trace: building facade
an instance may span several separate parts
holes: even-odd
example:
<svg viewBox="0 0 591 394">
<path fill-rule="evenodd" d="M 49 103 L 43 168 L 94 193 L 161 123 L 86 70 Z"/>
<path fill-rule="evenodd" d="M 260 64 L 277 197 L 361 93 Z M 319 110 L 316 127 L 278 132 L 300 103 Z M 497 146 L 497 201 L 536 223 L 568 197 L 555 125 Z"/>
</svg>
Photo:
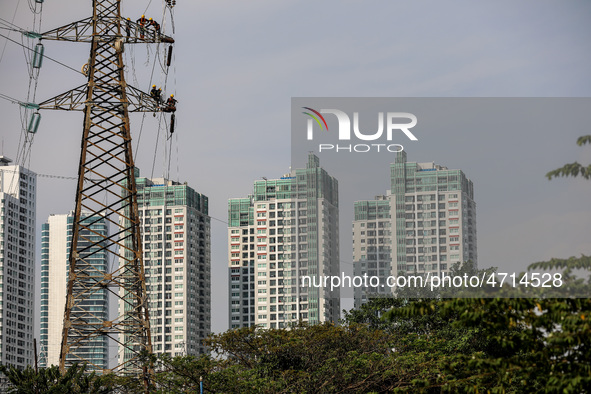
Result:
<svg viewBox="0 0 591 394">
<path fill-rule="evenodd" d="M 17 165 L 11 165 L 11 160 L 0 155 L 0 362 L 5 365 L 13 365 L 21 369 L 28 365 L 32 365 L 34 361 L 33 339 L 34 315 L 35 253 L 36 199 L 36 173 Z"/>
<path fill-rule="evenodd" d="M 353 250 L 354 268 L 356 275 L 378 275 L 384 282 L 386 276 L 395 276 L 420 273 L 440 276 L 442 272 L 448 272 L 454 263 L 470 261 L 477 265 L 476 205 L 474 199 L 474 189 L 472 181 L 459 169 L 452 170 L 433 163 L 407 162 L 406 152 L 398 152 L 395 162 L 391 166 L 391 184 L 390 193 L 373 201 L 361 201 L 355 203 L 355 219 L 353 223 Z M 366 287 L 355 290 L 355 306 L 367 301 L 368 297 L 391 291 L 386 285 L 386 289 Z M 389 216 L 386 218 L 386 211 L 389 207 Z"/>
<path fill-rule="evenodd" d="M 204 354 L 206 350 L 201 341 L 211 333 L 211 243 L 210 218 L 208 214 L 208 198 L 187 185 L 161 178 L 152 179 L 136 177 L 139 215 L 141 220 L 146 286 L 149 299 L 149 313 L 153 352 L 157 354 L 165 353 L 171 356 Z M 120 357 L 126 357 L 122 350 L 120 348 Z"/>
<path fill-rule="evenodd" d="M 58 215 L 51 215 L 42 226 L 41 293 L 40 353 L 39 362 L 41 368 L 59 364 L 69 269 L 69 261 L 73 230 L 74 218 L 74 211 L 68 214 Z M 85 226 L 80 228 L 78 247 L 86 256 L 80 260 L 89 266 L 87 272 L 102 275 L 107 271 L 107 253 L 100 244 L 90 247 L 91 242 L 99 238 L 107 236 L 107 225 L 103 217 L 90 217 L 82 212 L 82 222 Z M 107 335 L 89 342 L 68 357 L 74 362 L 83 360 L 88 362 L 87 370 L 101 370 L 108 368 L 109 352 L 109 343 Z M 99 324 L 109 319 L 109 293 L 107 289 L 95 290 L 89 298 L 82 301 L 72 313 L 83 313 L 89 324 Z"/>
<path fill-rule="evenodd" d="M 353 249 L 354 275 L 361 277 L 365 275 L 384 278 L 392 274 L 392 228 L 390 194 L 387 195 L 376 196 L 374 200 L 358 201 L 354 203 L 353 237 Z M 385 286 L 372 287 L 368 286 L 354 286 L 354 307 L 359 308 L 369 297 L 382 296 L 388 296 L 392 294 L 392 290 Z"/>
<path fill-rule="evenodd" d="M 229 226 L 228 230 L 229 250 L 229 314 L 230 329 L 255 325 L 266 328 L 282 328 L 299 321 L 315 324 L 326 321 L 337 322 L 340 312 L 340 290 L 310 286 L 301 286 L 303 277 L 313 277 L 339 275 L 338 188 L 338 181 L 319 166 L 319 158 L 310 153 L 306 168 L 298 169 L 278 179 L 255 180 L 252 194 L 245 198 L 230 199 L 228 207 Z"/>
</svg>

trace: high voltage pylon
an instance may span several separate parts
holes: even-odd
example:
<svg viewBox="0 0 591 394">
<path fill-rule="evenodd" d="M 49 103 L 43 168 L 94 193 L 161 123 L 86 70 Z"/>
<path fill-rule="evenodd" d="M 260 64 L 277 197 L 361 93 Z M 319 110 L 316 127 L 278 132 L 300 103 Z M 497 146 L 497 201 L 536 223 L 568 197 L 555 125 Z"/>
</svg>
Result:
<svg viewBox="0 0 591 394">
<path fill-rule="evenodd" d="M 129 112 L 150 112 L 160 110 L 157 102 L 148 94 L 127 84 L 124 77 L 123 49 L 126 43 L 174 43 L 173 39 L 163 35 L 159 31 L 122 18 L 120 12 L 121 0 L 92 0 L 93 12 L 91 17 L 42 33 L 41 39 L 91 43 L 90 56 L 86 72 L 88 79 L 87 83 L 39 104 L 39 109 L 84 110 L 83 130 L 72 238 L 69 260 L 69 272 L 59 368 L 63 371 L 74 362 L 93 364 L 86 356 L 92 354 L 93 341 L 99 341 L 106 336 L 117 343 L 123 351 L 112 371 L 117 373 L 141 375 L 147 388 L 152 372 L 148 363 L 152 350 L 147 296 L 144 272 L 129 119 Z M 108 320 L 88 307 L 93 297 L 110 291 L 120 301 L 116 319 Z M 89 260 L 98 257 L 99 252 L 118 262 L 105 272 L 93 266 Z M 93 224 L 103 218 L 111 228 L 106 235 L 93 230 Z"/>
</svg>

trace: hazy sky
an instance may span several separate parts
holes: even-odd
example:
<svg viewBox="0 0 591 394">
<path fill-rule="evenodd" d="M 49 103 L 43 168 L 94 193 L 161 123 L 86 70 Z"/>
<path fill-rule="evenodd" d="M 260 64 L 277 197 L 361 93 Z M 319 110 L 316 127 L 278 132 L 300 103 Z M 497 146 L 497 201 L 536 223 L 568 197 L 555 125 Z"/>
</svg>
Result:
<svg viewBox="0 0 591 394">
<path fill-rule="evenodd" d="M 136 115 L 131 118 L 135 138 L 144 122 L 136 161 L 144 176 L 170 174 L 171 179 L 183 181 L 209 197 L 212 220 L 212 329 L 219 332 L 227 328 L 227 258 L 226 227 L 228 198 L 247 196 L 255 179 L 279 177 L 290 167 L 290 104 L 293 97 L 589 97 L 591 92 L 591 3 L 584 1 L 497 1 L 493 2 L 441 1 L 198 1 L 178 0 L 174 12 L 174 33 L 168 16 L 162 28 L 176 39 L 174 58 L 165 93 L 174 93 L 179 101 L 170 167 L 164 156 L 163 132 L 158 133 L 158 117 Z M 431 157 L 431 151 L 417 148 L 409 152 L 409 161 L 433 161 L 451 168 L 462 168 L 475 183 L 478 221 L 479 261 L 490 266 L 513 257 L 518 264 L 591 252 L 588 195 L 591 185 L 580 180 L 544 180 L 544 173 L 569 161 L 591 162 L 591 149 L 575 146 L 576 137 L 590 131 L 559 128 L 550 135 L 525 135 L 515 146 L 523 151 L 497 152 L 482 166 L 482 148 L 489 135 L 476 130 L 467 138 L 450 139 L 447 143 L 460 148 L 455 155 Z M 31 152 L 30 169 L 42 174 L 76 176 L 83 116 L 81 112 L 45 111 Z M 28 75 L 22 48 L 0 37 L 0 93 L 24 101 L 27 93 Z M 75 181 L 39 177 L 38 182 L 38 229 L 51 213 L 65 213 L 74 207 Z M 151 72 L 155 53 L 144 45 L 126 46 L 128 63 L 127 81 L 147 92 L 152 74 L 154 83 L 164 85 L 164 76 L 159 65 Z M 38 102 L 85 83 L 83 76 L 46 59 L 40 74 L 37 93 Z M 91 15 L 91 1 L 46 0 L 43 5 L 42 32 Z M 19 106 L 0 99 L 1 131 L 4 155 L 15 158 L 21 131 Z M 78 70 L 88 60 L 88 44 L 47 41 L 44 53 Z M 0 17 L 26 29 L 31 28 L 33 19 L 26 0 L 1 0 Z M 143 13 L 161 21 L 163 1 L 123 1 L 123 15 L 136 19 Z M 0 28 L 0 33 L 20 41 L 20 34 Z M 367 199 L 389 187 L 386 177 L 382 190 L 369 191 Z M 349 232 L 351 224 L 341 221 L 342 232 Z M 516 176 L 509 184 L 505 178 L 510 172 Z M 350 254 L 340 258 L 350 262 Z"/>
</svg>

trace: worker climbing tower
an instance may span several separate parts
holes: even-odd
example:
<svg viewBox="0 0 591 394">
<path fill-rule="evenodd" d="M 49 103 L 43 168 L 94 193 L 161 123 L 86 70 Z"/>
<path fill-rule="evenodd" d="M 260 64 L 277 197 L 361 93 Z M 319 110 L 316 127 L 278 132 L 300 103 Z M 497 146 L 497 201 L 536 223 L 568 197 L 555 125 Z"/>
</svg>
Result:
<svg viewBox="0 0 591 394">
<path fill-rule="evenodd" d="M 90 359 L 85 359 L 85 354 L 92 354 L 93 342 L 108 337 L 124 350 L 112 372 L 141 376 L 148 388 L 151 372 L 148 361 L 152 352 L 148 307 L 143 261 L 129 118 L 129 113 L 160 111 L 159 103 L 149 94 L 126 84 L 124 74 L 123 51 L 126 44 L 147 43 L 173 44 L 174 40 L 162 34 L 161 30 L 121 17 L 121 0 L 92 0 L 93 13 L 90 17 L 41 34 L 41 39 L 91 43 L 90 57 L 83 70 L 87 78 L 87 83 L 39 104 L 39 109 L 79 110 L 84 112 L 83 128 L 73 229 L 69 260 L 69 272 L 62 341 L 59 366 L 62 371 L 73 363 L 89 363 L 89 368 L 94 368 Z M 111 316 L 108 321 L 88 307 L 93 298 L 107 291 L 117 297 L 120 306 L 115 317 Z M 100 271 L 90 262 L 95 254 L 106 254 L 110 263 L 108 272 Z M 93 224 L 105 220 L 111 229 L 105 234 L 95 230 Z"/>
</svg>

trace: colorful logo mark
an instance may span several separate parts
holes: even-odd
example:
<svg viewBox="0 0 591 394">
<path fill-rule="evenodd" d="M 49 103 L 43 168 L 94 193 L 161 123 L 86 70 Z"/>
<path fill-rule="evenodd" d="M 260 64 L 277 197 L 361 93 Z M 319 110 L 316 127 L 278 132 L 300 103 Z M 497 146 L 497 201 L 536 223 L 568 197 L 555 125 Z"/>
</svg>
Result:
<svg viewBox="0 0 591 394">
<path fill-rule="evenodd" d="M 320 127 L 322 131 L 323 128 L 321 121 L 320 123 L 320 119 L 321 119 L 325 126 L 327 131 L 328 131 L 328 127 L 326 122 L 323 116 L 317 111 L 311 108 L 307 107 L 301 107 L 303 108 L 310 111 L 314 113 L 315 114 L 312 114 L 308 112 L 302 112 L 302 113 L 307 115 L 314 119 L 318 124 Z"/>
</svg>

